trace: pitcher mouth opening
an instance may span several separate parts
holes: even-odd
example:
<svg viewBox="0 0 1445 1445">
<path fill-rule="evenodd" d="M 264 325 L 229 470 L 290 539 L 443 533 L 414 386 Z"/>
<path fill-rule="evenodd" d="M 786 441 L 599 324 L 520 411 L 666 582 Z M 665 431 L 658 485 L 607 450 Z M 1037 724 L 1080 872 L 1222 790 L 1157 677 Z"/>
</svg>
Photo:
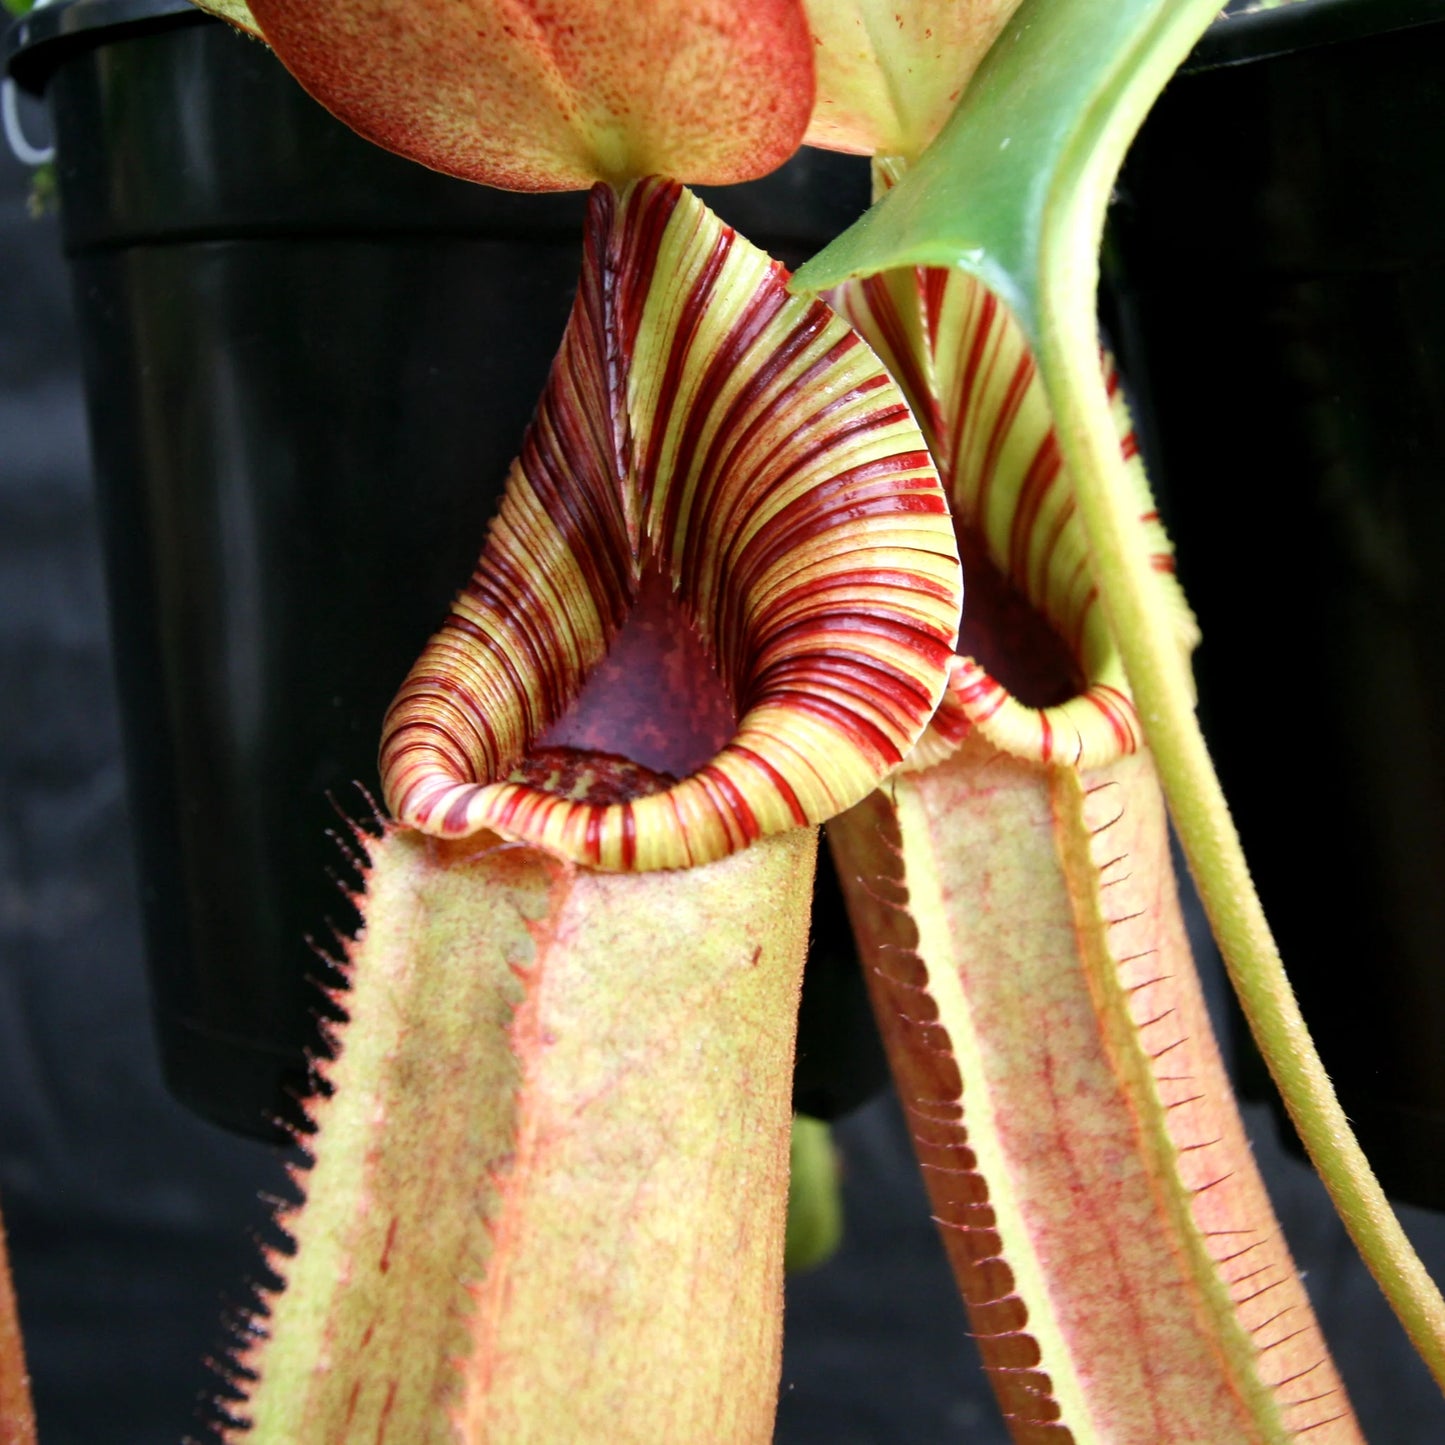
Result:
<svg viewBox="0 0 1445 1445">
<path fill-rule="evenodd" d="M 956 530 L 964 571 L 968 581 L 968 606 L 963 619 L 957 650 L 960 657 L 973 659 L 1024 707 L 1036 710 L 1060 706 L 1086 691 L 1088 683 L 1076 640 L 1069 641 L 1050 617 L 1035 606 L 1009 576 L 998 567 L 970 528 L 960 524 Z"/>
<path fill-rule="evenodd" d="M 604 808 L 670 790 L 718 754 L 737 730 L 738 712 L 698 631 L 685 616 L 668 582 L 655 566 L 644 570 L 634 605 L 607 654 L 588 677 L 576 702 L 539 739 L 505 779 L 571 802 Z"/>
<path fill-rule="evenodd" d="M 564 751 L 577 759 L 596 757 L 599 776 L 611 776 L 617 802 L 663 789 L 655 780 L 668 779 L 668 786 L 697 771 L 720 752 L 737 730 L 739 712 L 706 644 L 659 567 L 649 566 L 643 572 L 632 607 L 607 653 L 587 677 L 575 702 L 541 734 L 521 768 L 545 753 L 555 765 Z M 532 767 L 539 777 L 547 770 Z"/>
</svg>

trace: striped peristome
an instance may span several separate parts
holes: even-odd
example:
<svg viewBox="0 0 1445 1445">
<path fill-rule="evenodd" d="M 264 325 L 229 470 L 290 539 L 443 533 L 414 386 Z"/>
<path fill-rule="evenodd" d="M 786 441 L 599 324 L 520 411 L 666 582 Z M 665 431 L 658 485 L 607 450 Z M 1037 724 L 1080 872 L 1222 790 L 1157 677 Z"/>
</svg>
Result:
<svg viewBox="0 0 1445 1445">
<path fill-rule="evenodd" d="M 786 272 L 675 183 L 652 179 L 592 192 L 579 294 L 560 350 L 475 573 L 404 684 L 385 721 L 381 773 L 388 803 L 402 823 L 452 838 L 488 829 L 595 867 L 629 870 L 692 866 L 718 859 L 772 832 L 824 820 L 861 799 L 912 750 L 942 696 L 957 634 L 962 579 L 946 500 L 914 417 L 877 357 L 824 303 L 788 297 Z M 715 666 L 736 712 L 736 731 L 713 758 L 677 782 L 662 778 L 605 803 L 540 787 L 525 757 L 571 705 L 618 635 L 647 577 L 661 575 Z"/>
<path fill-rule="evenodd" d="M 830 298 L 887 362 L 915 410 L 943 477 L 960 526 L 967 529 L 1008 584 L 1049 623 L 1077 664 L 1080 684 L 1075 695 L 1048 707 L 1022 701 L 977 658 L 955 660 L 946 699 L 910 766 L 926 766 L 949 753 L 975 728 L 995 746 L 1016 757 L 1092 768 L 1138 749 L 1139 725 L 1118 651 L 1104 620 L 1088 561 L 1087 547 L 1041 379 L 1021 328 L 1006 307 L 977 279 L 961 269 L 906 268 L 848 283 Z M 1126 465 L 1123 473 L 1137 498 L 1138 545 L 1148 550 L 1159 582 L 1161 603 L 1175 618 L 1181 658 L 1186 658 L 1197 638 L 1193 618 L 1174 577 L 1172 550 L 1152 502 L 1115 368 L 1104 362 Z"/>
</svg>

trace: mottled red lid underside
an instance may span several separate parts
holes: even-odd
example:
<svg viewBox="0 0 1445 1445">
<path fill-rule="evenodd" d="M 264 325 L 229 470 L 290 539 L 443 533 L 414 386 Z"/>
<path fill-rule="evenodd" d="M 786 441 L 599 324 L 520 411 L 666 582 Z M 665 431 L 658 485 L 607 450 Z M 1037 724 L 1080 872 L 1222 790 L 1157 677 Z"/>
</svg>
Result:
<svg viewBox="0 0 1445 1445">
<path fill-rule="evenodd" d="M 566 190 L 660 173 L 691 183 L 723 184 L 754 178 L 777 168 L 801 143 L 814 99 L 813 44 L 798 0 L 632 0 L 616 5 L 597 0 L 252 0 L 250 11 L 283 62 L 317 100 L 368 139 L 435 169 L 500 188 L 529 191 Z"/>
</svg>

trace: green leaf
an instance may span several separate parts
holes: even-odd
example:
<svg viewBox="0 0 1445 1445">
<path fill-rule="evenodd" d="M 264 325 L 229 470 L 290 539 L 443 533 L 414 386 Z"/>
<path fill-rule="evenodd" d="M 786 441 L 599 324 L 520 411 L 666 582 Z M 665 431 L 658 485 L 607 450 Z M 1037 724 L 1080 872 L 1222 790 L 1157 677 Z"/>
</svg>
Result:
<svg viewBox="0 0 1445 1445">
<path fill-rule="evenodd" d="M 1042 237 L 1049 211 L 1069 189 L 1079 162 L 1092 155 L 1125 90 L 1146 90 L 1150 101 L 1219 6 L 1214 0 L 1025 0 L 989 53 L 945 128 L 903 180 L 857 223 L 795 274 L 794 290 L 819 293 L 849 279 L 906 265 L 961 266 L 978 276 L 1009 305 L 1036 344 Z"/>
</svg>

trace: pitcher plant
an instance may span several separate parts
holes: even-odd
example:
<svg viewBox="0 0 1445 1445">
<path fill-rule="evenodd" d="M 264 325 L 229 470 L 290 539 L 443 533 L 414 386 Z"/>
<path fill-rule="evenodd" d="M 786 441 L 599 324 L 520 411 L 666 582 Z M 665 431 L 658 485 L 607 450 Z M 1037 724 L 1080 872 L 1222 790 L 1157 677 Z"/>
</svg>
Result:
<svg viewBox="0 0 1445 1445">
<path fill-rule="evenodd" d="M 365 892 L 311 1122 L 278 1278 L 236 1354 L 226 1436 L 272 1441 L 766 1442 L 779 1376 L 793 1041 L 819 825 L 826 823 L 881 1031 L 944 1243 L 1013 1439 L 1022 1442 L 1355 1441 L 1360 1433 L 1255 1167 L 1201 999 L 1169 860 L 1167 801 L 1250 1022 L 1346 1221 L 1436 1377 L 1445 1382 L 1445 1311 L 1358 1154 L 1294 1008 L 1193 719 L 1187 664 L 1195 633 L 1093 313 L 1095 260 L 1109 184 L 1146 108 L 1216 9 L 1197 0 L 923 0 L 904 9 L 865 0 L 648 0 L 617 8 L 576 0 L 202 0 L 269 46 L 315 97 L 369 139 L 436 169 L 508 190 L 590 189 L 581 275 L 568 327 L 474 572 L 396 695 L 380 738 L 386 817 L 354 828 Z M 684 189 L 764 175 L 805 142 L 873 155 L 879 204 L 793 279 Z"/>
</svg>

